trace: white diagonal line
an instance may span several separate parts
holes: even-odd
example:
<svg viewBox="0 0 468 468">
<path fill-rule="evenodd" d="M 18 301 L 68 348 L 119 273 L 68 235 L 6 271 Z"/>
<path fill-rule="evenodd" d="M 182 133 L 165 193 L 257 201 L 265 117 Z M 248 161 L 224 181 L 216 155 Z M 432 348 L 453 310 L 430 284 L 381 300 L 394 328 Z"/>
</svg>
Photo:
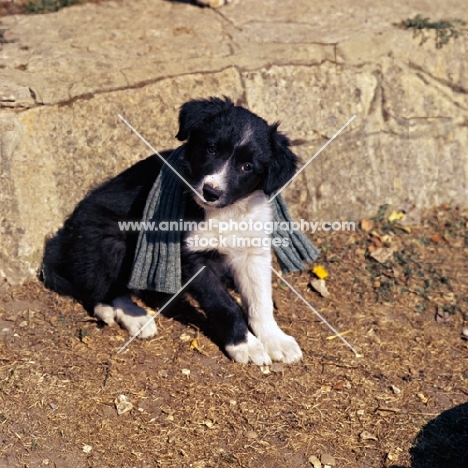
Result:
<svg viewBox="0 0 468 468">
<path fill-rule="evenodd" d="M 317 151 L 314 155 L 300 170 L 296 172 L 294 176 L 275 193 L 275 195 L 270 198 L 269 201 L 270 203 L 278 195 L 298 176 L 317 156 L 337 137 L 354 119 L 357 115 L 353 115 L 348 121 L 347 123 L 342 126 L 340 130 L 339 130 Z"/>
<path fill-rule="evenodd" d="M 278 273 L 274 268 L 270 266 L 271 269 L 280 279 L 282 281 L 304 302 L 319 318 L 322 322 L 326 324 L 334 334 L 340 338 L 354 353 L 356 357 L 362 357 L 348 341 L 330 324 L 327 321 L 316 309 L 312 307 L 302 295 L 289 283 L 285 280 L 283 276 Z"/>
<path fill-rule="evenodd" d="M 183 290 L 207 267 L 203 266 L 185 285 L 180 288 L 177 292 L 163 307 L 159 309 L 157 313 L 148 320 L 135 335 L 130 338 L 117 352 L 117 354 L 120 354 L 145 328 L 149 323 L 155 319 L 157 315 L 161 313 Z"/>
<path fill-rule="evenodd" d="M 118 116 L 137 136 L 157 155 L 163 162 L 165 164 L 187 185 L 190 189 L 204 201 L 205 201 L 203 196 L 180 174 L 174 167 L 163 158 L 157 150 L 153 148 L 147 140 L 124 118 L 119 114 Z"/>
</svg>

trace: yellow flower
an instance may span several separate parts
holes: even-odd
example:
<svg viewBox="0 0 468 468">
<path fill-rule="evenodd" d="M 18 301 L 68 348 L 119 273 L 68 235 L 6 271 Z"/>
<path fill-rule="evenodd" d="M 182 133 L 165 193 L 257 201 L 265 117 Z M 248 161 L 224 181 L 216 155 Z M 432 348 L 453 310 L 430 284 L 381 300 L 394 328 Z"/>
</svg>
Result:
<svg viewBox="0 0 468 468">
<path fill-rule="evenodd" d="M 329 274 L 326 269 L 322 266 L 320 265 L 318 265 L 314 267 L 312 271 L 319 279 L 326 279 L 329 275 Z"/>
</svg>

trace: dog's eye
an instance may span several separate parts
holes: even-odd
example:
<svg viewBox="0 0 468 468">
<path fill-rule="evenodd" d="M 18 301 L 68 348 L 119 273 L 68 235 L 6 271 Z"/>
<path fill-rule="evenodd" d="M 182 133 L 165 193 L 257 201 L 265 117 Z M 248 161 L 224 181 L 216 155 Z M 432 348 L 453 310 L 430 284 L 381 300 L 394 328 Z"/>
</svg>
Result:
<svg viewBox="0 0 468 468">
<path fill-rule="evenodd" d="M 211 155 L 215 155 L 217 152 L 217 147 L 214 145 L 209 145 L 207 149 L 208 153 Z"/>
<path fill-rule="evenodd" d="M 245 172 L 249 172 L 252 171 L 253 168 L 251 164 L 249 163 L 245 163 L 241 166 L 241 170 Z"/>
</svg>

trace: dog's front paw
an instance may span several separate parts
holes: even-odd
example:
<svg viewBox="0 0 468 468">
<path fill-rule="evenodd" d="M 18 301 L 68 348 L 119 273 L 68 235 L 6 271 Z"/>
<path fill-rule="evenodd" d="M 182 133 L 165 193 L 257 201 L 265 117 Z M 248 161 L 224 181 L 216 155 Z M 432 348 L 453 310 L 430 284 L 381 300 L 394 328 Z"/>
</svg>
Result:
<svg viewBox="0 0 468 468">
<path fill-rule="evenodd" d="M 102 303 L 98 303 L 94 308 L 94 316 L 103 322 L 110 326 L 115 324 L 115 311 L 113 307 Z"/>
<path fill-rule="evenodd" d="M 115 311 L 115 319 L 117 323 L 129 332 L 133 336 L 137 335 L 137 337 L 142 339 L 154 337 L 158 331 L 153 317 L 150 315 L 142 308 L 133 303 L 128 297 L 122 297 L 111 301 Z"/>
<path fill-rule="evenodd" d="M 298 361 L 302 359 L 302 352 L 298 344 L 294 338 L 286 334 L 280 329 L 278 329 L 270 333 L 262 335 L 260 339 L 266 351 L 273 361 L 278 361 L 290 364 Z"/>
<path fill-rule="evenodd" d="M 156 335 L 157 329 L 154 319 L 151 315 L 145 313 L 145 315 L 137 316 L 129 316 L 125 314 L 121 315 L 122 316 L 117 315 L 117 322 L 133 336 L 137 335 L 137 338 L 143 339 L 150 338 Z"/>
<path fill-rule="evenodd" d="M 239 363 L 247 363 L 250 361 L 259 366 L 271 365 L 271 360 L 263 345 L 252 333 L 248 332 L 247 341 L 239 343 L 235 345 L 227 345 L 225 349 L 230 358 Z"/>
</svg>

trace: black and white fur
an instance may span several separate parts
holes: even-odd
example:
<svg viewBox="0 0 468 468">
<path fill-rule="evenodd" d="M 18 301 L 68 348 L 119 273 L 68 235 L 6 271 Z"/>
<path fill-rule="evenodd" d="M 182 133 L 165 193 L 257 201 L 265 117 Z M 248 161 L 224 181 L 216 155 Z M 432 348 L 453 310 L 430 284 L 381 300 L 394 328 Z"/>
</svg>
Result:
<svg viewBox="0 0 468 468">
<path fill-rule="evenodd" d="M 271 125 L 246 109 L 234 105 L 228 98 L 187 101 L 181 108 L 177 138 L 186 142 L 186 167 L 184 175 L 203 197 L 192 194 L 187 205 L 185 219 L 203 221 L 272 221 L 272 212 L 267 198 L 286 183 L 296 171 L 297 157 L 291 152 L 289 139 L 277 130 L 277 124 Z M 93 191 L 78 205 L 57 235 L 46 243 L 43 270 L 43 278 L 46 286 L 60 293 L 74 296 L 97 317 L 108 324 L 117 323 L 135 335 L 150 318 L 144 310 L 131 301 L 127 284 L 131 269 L 138 234 L 119 230 L 118 221 L 141 220 L 147 196 L 159 172 L 161 164 L 157 156 L 150 156 Z M 191 278 L 202 266 L 206 267 L 189 286 L 189 292 L 198 302 L 215 328 L 219 340 L 228 355 L 236 362 L 269 365 L 273 360 L 291 363 L 301 359 L 302 353 L 296 341 L 281 330 L 273 317 L 271 270 L 271 249 L 234 245 L 234 236 L 247 237 L 268 236 L 261 232 L 223 232 L 228 245 L 201 249 L 192 241 L 196 238 L 218 236 L 219 232 L 195 230 L 184 234 L 181 250 L 183 282 Z M 225 288 L 225 280 L 232 279 L 242 298 L 245 313 Z M 140 334 L 141 338 L 153 337 L 157 330 L 152 321 Z"/>
</svg>

